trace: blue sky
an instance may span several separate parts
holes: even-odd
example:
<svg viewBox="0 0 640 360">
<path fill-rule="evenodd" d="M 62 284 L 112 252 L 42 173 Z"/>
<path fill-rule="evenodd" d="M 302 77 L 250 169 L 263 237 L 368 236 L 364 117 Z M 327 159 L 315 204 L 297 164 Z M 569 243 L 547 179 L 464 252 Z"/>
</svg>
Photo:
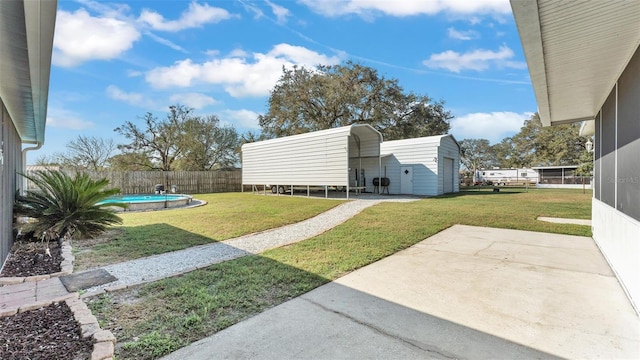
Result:
<svg viewBox="0 0 640 360">
<path fill-rule="evenodd" d="M 336 64 L 350 60 L 375 68 L 384 77 L 397 79 L 405 90 L 442 100 L 455 117 L 450 132 L 458 139 L 485 138 L 494 143 L 514 134 L 537 108 L 515 23 L 507 0 L 435 0 L 431 1 L 355 0 L 322 0 L 124 1 L 59 0 L 55 32 L 45 144 L 39 152 L 29 152 L 28 162 L 65 150 L 65 145 L 79 135 L 112 138 L 118 143 L 127 142 L 112 130 L 126 121 L 136 121 L 148 111 L 164 118 L 169 105 L 180 103 L 194 108 L 197 114 L 215 114 L 226 124 L 232 124 L 240 133 L 258 129 L 257 115 L 266 112 L 269 92 L 282 73 L 282 67 Z"/>
</svg>

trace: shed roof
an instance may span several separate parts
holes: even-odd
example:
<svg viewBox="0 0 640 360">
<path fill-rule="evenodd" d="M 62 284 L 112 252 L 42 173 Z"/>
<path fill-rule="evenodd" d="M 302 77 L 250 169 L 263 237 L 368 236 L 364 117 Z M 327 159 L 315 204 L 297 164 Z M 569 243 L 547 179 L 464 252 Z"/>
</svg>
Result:
<svg viewBox="0 0 640 360">
<path fill-rule="evenodd" d="M 428 143 L 432 143 L 437 144 L 441 143 L 443 138 L 450 137 L 456 144 L 459 149 L 460 145 L 451 134 L 442 134 L 444 135 L 439 135 L 423 137 L 396 140 L 388 141 L 383 142 L 383 144 L 391 145 L 398 144 L 405 144 L 407 145 L 421 143 L 419 144 Z"/>
<path fill-rule="evenodd" d="M 511 0 L 511 5 L 520 35 L 539 109 L 540 120 L 546 126 L 593 119 L 605 101 L 612 88 L 640 44 L 640 1 L 574 1 L 540 0 L 533 1 Z"/>
<path fill-rule="evenodd" d="M 17 130 L 22 142 L 42 144 L 44 139 L 49 83 L 57 0 L 32 0 L 30 1 L 0 1 L 0 96 Z"/>
<path fill-rule="evenodd" d="M 277 143 L 290 141 L 293 139 L 300 139 L 316 137 L 324 137 L 343 134 L 345 137 L 354 134 L 361 136 L 365 135 L 368 137 L 376 137 L 381 144 L 382 140 L 382 134 L 376 130 L 371 126 L 367 124 L 353 124 L 346 126 L 316 131 L 295 135 L 288 136 L 272 139 L 257 142 L 242 144 L 242 149 L 255 146 L 264 146 L 268 144 L 277 144 Z"/>
</svg>

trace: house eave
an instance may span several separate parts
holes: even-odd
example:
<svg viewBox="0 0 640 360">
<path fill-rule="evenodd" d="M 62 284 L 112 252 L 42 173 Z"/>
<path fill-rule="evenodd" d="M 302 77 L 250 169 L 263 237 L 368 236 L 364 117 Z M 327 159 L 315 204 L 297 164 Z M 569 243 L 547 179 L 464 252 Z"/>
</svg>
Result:
<svg viewBox="0 0 640 360">
<path fill-rule="evenodd" d="M 617 80 L 640 44 L 640 27 L 637 22 L 640 17 L 640 1 L 571 1 L 541 0 L 531 1 L 511 0 L 511 5 L 520 36 L 537 102 L 541 122 L 546 126 L 562 124 L 593 119 L 613 88 Z"/>
<path fill-rule="evenodd" d="M 45 131 L 53 40 L 57 6 L 57 0 L 33 0 L 31 1 L 0 1 L 0 97 L 5 106 L 22 142 L 29 144 L 43 144 Z"/>
</svg>

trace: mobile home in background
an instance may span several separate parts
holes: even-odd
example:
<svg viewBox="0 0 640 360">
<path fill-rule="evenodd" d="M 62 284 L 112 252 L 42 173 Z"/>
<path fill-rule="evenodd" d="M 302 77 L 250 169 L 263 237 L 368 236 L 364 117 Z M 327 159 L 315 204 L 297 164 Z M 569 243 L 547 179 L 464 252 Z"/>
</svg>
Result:
<svg viewBox="0 0 640 360">
<path fill-rule="evenodd" d="M 537 184 L 539 177 L 539 173 L 535 170 L 530 168 L 510 169 L 495 168 L 493 169 L 481 169 L 476 172 L 475 180 L 484 183 L 491 183 L 494 185 L 514 185 Z"/>
</svg>

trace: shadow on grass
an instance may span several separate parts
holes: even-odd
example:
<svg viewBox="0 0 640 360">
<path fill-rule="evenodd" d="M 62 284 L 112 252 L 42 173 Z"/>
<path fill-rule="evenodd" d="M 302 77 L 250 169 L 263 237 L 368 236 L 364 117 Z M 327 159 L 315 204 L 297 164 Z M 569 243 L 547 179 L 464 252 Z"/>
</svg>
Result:
<svg viewBox="0 0 640 360">
<path fill-rule="evenodd" d="M 463 196 L 498 196 L 508 194 L 521 194 L 527 191 L 524 189 L 511 189 L 500 187 L 502 188 L 497 188 L 500 192 L 494 192 L 493 188 L 489 189 L 484 188 L 480 189 L 466 189 L 459 191 L 461 192 L 445 194 L 437 197 L 438 198 L 451 198 Z"/>
<path fill-rule="evenodd" d="M 97 267 L 159 254 L 181 250 L 195 246 L 217 242 L 217 240 L 194 233 L 163 223 L 138 226 L 117 228 L 111 233 L 113 237 L 109 239 L 100 239 L 96 241 L 79 242 L 75 247 L 76 255 L 76 269 L 80 270 Z"/>
<path fill-rule="evenodd" d="M 262 255 L 249 255 L 218 263 L 193 271 L 144 285 L 106 294 L 89 300 L 89 305 L 103 327 L 115 333 L 118 341 L 116 356 L 121 359 L 156 359 L 302 295 L 331 281 L 327 278 L 296 267 L 297 258 L 277 255 L 270 251 Z M 255 357 L 277 357 L 293 350 L 303 358 L 319 354 L 316 345 L 321 343 L 322 358 L 348 354 L 355 349 L 354 355 L 366 354 L 377 358 L 380 344 L 384 344 L 391 357 L 412 358 L 432 357 L 434 352 L 455 358 L 469 356 L 465 351 L 473 348 L 473 357 L 548 358 L 552 356 L 500 338 L 333 283 L 319 298 L 324 305 L 290 311 L 286 305 L 263 317 L 251 320 L 253 324 L 229 331 L 240 332 L 226 350 L 216 347 L 197 347 L 198 354 L 176 352 L 171 358 L 207 358 L 212 354 L 221 358 L 244 358 L 248 348 Z M 291 337 L 284 343 L 296 349 L 288 349 L 280 346 L 259 348 L 278 341 L 284 337 Z M 231 253 L 242 254 L 244 250 L 221 243 L 213 244 Z M 459 334 L 453 344 L 448 333 Z M 432 336 L 437 335 L 444 343 L 434 342 Z M 404 330 L 404 321 L 412 326 Z M 197 258 L 189 259 L 197 266 Z M 199 256 L 210 256 L 203 251 Z M 326 267 L 337 266 L 327 262 Z M 351 339 L 358 339 L 354 346 Z M 332 308 L 323 310 L 323 306 Z"/>
</svg>

